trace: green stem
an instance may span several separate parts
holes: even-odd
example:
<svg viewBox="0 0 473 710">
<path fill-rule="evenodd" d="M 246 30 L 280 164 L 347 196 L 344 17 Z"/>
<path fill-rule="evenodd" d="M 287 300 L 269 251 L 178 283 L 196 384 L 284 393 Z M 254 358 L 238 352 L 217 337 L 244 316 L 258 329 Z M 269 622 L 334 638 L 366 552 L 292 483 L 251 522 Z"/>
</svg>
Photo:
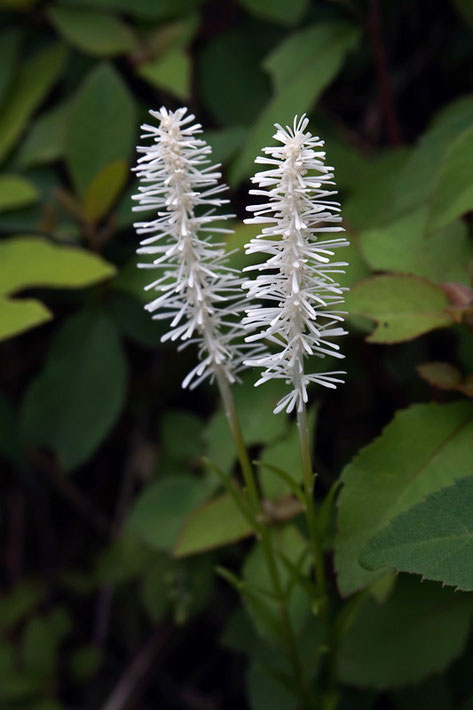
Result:
<svg viewBox="0 0 473 710">
<path fill-rule="evenodd" d="M 225 412 L 234 440 L 245 484 L 251 504 L 255 513 L 254 528 L 255 533 L 260 540 L 274 593 L 278 601 L 278 608 L 289 659 L 294 677 L 299 686 L 300 699 L 303 703 L 304 710 L 313 706 L 313 701 L 310 689 L 305 681 L 295 637 L 289 615 L 277 564 L 277 560 L 270 533 L 264 522 L 264 517 L 253 468 L 249 458 L 242 434 L 235 406 L 232 392 L 227 379 L 222 371 L 217 370 L 216 377 Z"/>
<path fill-rule="evenodd" d="M 316 574 L 316 582 L 317 588 L 321 601 L 327 600 L 327 594 L 322 544 L 321 542 L 316 517 L 314 498 L 314 489 L 315 477 L 312 470 L 308 426 L 306 409 L 304 406 L 302 410 L 298 412 L 297 418 L 302 466 L 307 518 Z"/>
<path fill-rule="evenodd" d="M 260 509 L 259 495 L 252 466 L 247 451 L 242 434 L 240 425 L 236 411 L 233 395 L 228 381 L 223 372 L 218 369 L 216 373 L 216 377 L 225 412 L 234 440 L 245 484 L 252 504 L 255 510 Z"/>
<path fill-rule="evenodd" d="M 336 694 L 337 683 L 336 674 L 336 655 L 335 638 L 330 609 L 325 570 L 323 546 L 317 521 L 314 498 L 314 492 L 315 476 L 312 469 L 309 434 L 306 409 L 304 405 L 302 411 L 298 412 L 297 419 L 303 474 L 303 482 L 306 513 L 316 577 L 317 601 L 320 606 L 321 618 L 325 628 L 325 636 L 328 653 L 328 686 L 333 699 Z"/>
</svg>

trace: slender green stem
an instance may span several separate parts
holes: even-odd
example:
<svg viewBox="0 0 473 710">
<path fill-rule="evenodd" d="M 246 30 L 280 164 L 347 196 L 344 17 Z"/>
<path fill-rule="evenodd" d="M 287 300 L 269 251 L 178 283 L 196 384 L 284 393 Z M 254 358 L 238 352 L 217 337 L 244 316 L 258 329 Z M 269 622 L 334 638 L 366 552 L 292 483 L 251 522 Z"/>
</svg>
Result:
<svg viewBox="0 0 473 710">
<path fill-rule="evenodd" d="M 312 470 L 308 426 L 306 408 L 304 407 L 297 415 L 297 421 L 303 472 L 303 478 L 306 507 L 306 513 L 316 572 L 316 581 L 318 592 L 322 602 L 327 599 L 327 594 L 322 544 L 320 538 L 316 517 L 314 498 L 314 489 L 315 477 Z"/>
<path fill-rule="evenodd" d="M 260 507 L 258 491 L 253 470 L 244 441 L 235 407 L 233 395 L 227 379 L 221 370 L 217 370 L 216 377 L 226 416 L 234 439 L 241 468 L 246 487 L 252 504 L 256 511 Z"/>
<path fill-rule="evenodd" d="M 249 458 L 242 434 L 230 386 L 223 372 L 217 371 L 216 377 L 225 412 L 234 440 L 245 484 L 249 498 L 255 513 L 254 526 L 255 533 L 260 540 L 274 593 L 278 601 L 278 608 L 289 659 L 294 677 L 299 686 L 300 699 L 303 703 L 304 710 L 314 707 L 310 689 L 305 681 L 299 653 L 284 594 L 277 563 L 276 555 L 273 545 L 270 532 L 265 524 L 260 498 L 252 465 Z"/>
<path fill-rule="evenodd" d="M 318 600 L 320 606 L 321 618 L 325 628 L 325 636 L 328 653 L 328 686 L 332 696 L 331 704 L 335 701 L 337 683 L 336 674 L 336 653 L 334 629 L 332 622 L 326 581 L 323 546 L 317 521 L 314 498 L 315 476 L 312 469 L 309 434 L 306 409 L 304 405 L 303 410 L 297 413 L 297 419 L 303 474 L 303 481 L 306 512 L 316 577 L 316 585 Z"/>
</svg>

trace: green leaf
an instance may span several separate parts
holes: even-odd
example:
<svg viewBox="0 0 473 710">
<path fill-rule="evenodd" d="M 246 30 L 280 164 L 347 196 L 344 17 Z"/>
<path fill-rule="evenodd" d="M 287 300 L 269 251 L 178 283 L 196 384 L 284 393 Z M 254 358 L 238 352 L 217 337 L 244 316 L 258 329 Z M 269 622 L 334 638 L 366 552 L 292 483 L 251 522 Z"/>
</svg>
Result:
<svg viewBox="0 0 473 710">
<path fill-rule="evenodd" d="M 165 413 L 160 424 L 160 436 L 165 457 L 174 462 L 191 465 L 200 459 L 203 453 L 203 427 L 204 423 L 200 417 L 188 411 L 174 411 L 170 410 Z"/>
<path fill-rule="evenodd" d="M 178 533 L 187 517 L 206 497 L 206 489 L 201 479 L 188 475 L 172 475 L 149 485 L 136 499 L 127 521 L 127 529 L 141 540 L 156 549 L 163 550 L 171 550 L 175 544 Z"/>
<path fill-rule="evenodd" d="M 83 196 L 91 183 L 101 171 L 113 162 L 120 160 L 128 162 L 134 141 L 136 117 L 134 104 L 124 83 L 113 67 L 106 64 L 98 64 L 86 78 L 72 101 L 67 123 L 65 156 L 67 165 L 79 195 Z"/>
<path fill-rule="evenodd" d="M 430 201 L 429 229 L 438 229 L 446 225 L 467 212 L 473 209 L 473 187 L 471 179 L 473 168 L 473 125 L 459 135 L 449 148 L 442 163 Z"/>
<path fill-rule="evenodd" d="M 250 125 L 270 97 L 270 84 L 261 67 L 261 63 L 267 48 L 268 38 L 262 35 L 260 26 L 248 22 L 240 26 L 219 33 L 204 45 L 198 56 L 197 67 L 198 88 L 204 107 L 212 114 L 219 124 L 230 127 Z"/>
<path fill-rule="evenodd" d="M 379 227 L 384 222 L 392 207 L 394 187 L 399 174 L 409 155 L 408 148 L 397 148 L 378 152 L 369 160 L 356 155 L 355 159 L 349 154 L 350 163 L 356 161 L 351 170 L 349 191 L 343 205 L 343 216 L 350 227 L 359 230 Z M 335 164 L 335 178 L 338 186 L 343 187 L 343 180 L 340 186 L 340 172 L 342 177 L 347 168 L 345 164 L 347 157 L 342 154 L 337 162 L 338 154 L 337 145 L 332 158 L 333 148 L 328 140 L 327 145 L 327 154 L 330 164 Z"/>
<path fill-rule="evenodd" d="M 473 591 L 473 521 L 471 513 L 473 509 L 473 477 L 470 476 L 457 481 L 452 485 L 430 495 L 422 502 L 415 505 L 393 519 L 388 525 L 375 535 L 361 553 L 360 562 L 366 569 L 374 570 L 380 567 L 391 567 L 399 571 L 413 572 L 431 580 L 439 581 L 465 591 Z"/>
<path fill-rule="evenodd" d="M 62 157 L 64 152 L 65 136 L 65 131 L 69 107 L 69 104 L 63 103 L 56 106 L 49 111 L 38 117 L 25 139 L 20 146 L 19 152 L 16 158 L 16 164 L 22 168 L 28 167 L 42 163 L 55 161 Z"/>
<path fill-rule="evenodd" d="M 133 16 L 140 19 L 149 20 L 162 20 L 189 14 L 193 10 L 203 3 L 205 0 L 158 0 L 134 0 L 132 4 L 129 0 L 82 0 L 82 4 L 96 8 L 119 11 Z M 77 0 L 61 0 L 62 4 L 77 4 Z"/>
<path fill-rule="evenodd" d="M 284 645 L 284 630 L 281 620 L 279 603 L 274 597 L 274 589 L 262 545 L 255 544 L 246 559 L 243 568 L 243 580 L 248 593 L 245 597 L 246 607 L 258 633 L 264 638 L 279 646 Z M 292 525 L 271 529 L 272 543 L 273 549 L 285 556 L 296 566 L 307 548 L 307 543 L 297 528 Z M 288 601 L 288 609 L 293 630 L 297 635 L 302 632 L 311 615 L 310 604 L 310 599 L 306 591 L 298 585 L 292 585 Z M 282 588 L 285 589 L 291 577 L 292 573 L 284 563 L 278 554 L 276 561 Z M 310 560 L 306 557 L 301 568 L 303 573 L 307 575 L 310 564 Z"/>
<path fill-rule="evenodd" d="M 246 135 L 246 130 L 242 127 L 235 126 L 219 130 L 205 131 L 203 137 L 212 148 L 212 159 L 216 162 L 225 164 L 232 158 L 241 145 Z"/>
<path fill-rule="evenodd" d="M 83 212 L 85 219 L 93 222 L 103 217 L 110 209 L 116 200 L 124 185 L 128 176 L 127 165 L 124 160 L 116 160 L 105 167 L 96 175 L 89 185 L 84 194 L 83 201 Z"/>
<path fill-rule="evenodd" d="M 125 526 L 118 538 L 114 539 L 108 547 L 100 553 L 94 573 L 94 582 L 101 585 L 119 585 L 134 580 L 142 575 L 149 567 L 157 552 L 152 550 L 138 538 L 127 530 Z"/>
<path fill-rule="evenodd" d="M 473 26 L 473 5 L 470 0 L 454 0 L 454 4 L 456 8 L 458 13 L 462 16 L 463 20 L 471 26 Z"/>
<path fill-rule="evenodd" d="M 377 271 L 391 271 L 420 276 L 438 282 L 453 281 L 469 284 L 470 272 L 473 259 L 473 252 L 465 224 L 461 221 L 456 221 L 445 227 L 429 234 L 426 233 L 427 208 L 422 208 L 381 227 L 376 227 L 361 234 L 360 245 L 363 256 L 372 268 Z"/>
<path fill-rule="evenodd" d="M 473 596 L 453 592 L 433 583 L 421 583 L 415 578 L 403 577 L 398 580 L 394 591 L 383 605 L 370 598 L 366 598 L 346 635 L 342 640 L 339 655 L 339 671 L 342 682 L 358 686 L 382 689 L 398 687 L 421 681 L 432 674 L 443 672 L 462 651 L 468 638 L 473 605 Z"/>
<path fill-rule="evenodd" d="M 299 114 L 309 110 L 326 87 L 337 74 L 346 55 L 359 40 L 359 31 L 356 27 L 339 22 L 327 22 L 316 24 L 291 35 L 266 61 L 266 65 L 273 77 L 275 85 L 275 93 L 252 127 L 245 145 L 236 160 L 231 173 L 231 181 L 236 184 L 249 175 L 252 169 L 255 156 L 261 151 L 262 146 L 268 145 L 274 132 L 273 124 L 277 122 L 283 124 L 292 122 L 295 113 Z"/>
<path fill-rule="evenodd" d="M 115 272 L 115 267 L 105 261 L 99 256 L 74 247 L 64 246 L 55 244 L 41 237 L 29 236 L 11 238 L 0 243 L 0 294 L 10 294 L 25 288 L 39 287 L 60 288 L 81 288 L 98 283 L 112 276 Z"/>
<path fill-rule="evenodd" d="M 138 75 L 157 88 L 165 91 L 181 100 L 188 100 L 190 95 L 191 69 L 191 63 L 190 58 L 186 51 L 178 48 L 179 49 L 173 49 L 165 54 L 140 65 L 137 71 Z"/>
<path fill-rule="evenodd" d="M 88 459 L 105 438 L 115 423 L 124 403 L 126 380 L 126 363 L 119 338 L 111 322 L 103 314 L 85 311 L 70 318 L 58 332 L 49 352 L 44 368 L 28 388 L 21 410 L 21 423 L 26 441 L 30 444 L 48 446 L 56 452 L 63 467 L 68 470 L 77 467 Z"/>
<path fill-rule="evenodd" d="M 442 405 L 434 404 L 417 404 L 397 413 L 392 421 L 378 438 L 363 449 L 353 461 L 346 466 L 342 474 L 344 485 L 339 497 L 338 534 L 336 541 L 336 567 L 338 571 L 338 584 L 343 595 L 348 595 L 366 586 L 383 572 L 368 572 L 359 565 L 358 558 L 366 543 L 395 516 L 422 500 L 424 496 L 452 483 L 457 478 L 469 474 L 473 469 L 473 407 L 467 402 Z"/>
<path fill-rule="evenodd" d="M 346 305 L 350 315 L 362 315 L 376 322 L 377 326 L 373 333 L 366 339 L 370 342 L 388 344 L 410 340 L 434 329 L 451 326 L 453 321 L 444 309 L 449 305 L 446 295 L 441 287 L 417 277 L 398 275 L 374 276 L 355 285 L 347 295 Z"/>
<path fill-rule="evenodd" d="M 261 458 L 261 464 L 272 464 L 288 473 L 296 484 L 302 482 L 302 466 L 301 461 L 298 426 L 294 421 L 291 425 L 286 435 L 281 439 L 266 447 L 263 452 Z M 266 470 L 264 466 L 258 475 L 266 498 L 276 499 L 289 492 L 288 488 L 281 479 Z M 313 440 L 316 423 L 317 407 L 312 407 L 309 414 L 309 429 L 311 442 Z"/>
<path fill-rule="evenodd" d="M 247 375 L 243 378 L 244 384 L 234 389 L 235 404 L 241 424 L 243 436 L 247 446 L 255 444 L 267 444 L 274 441 L 286 432 L 287 424 L 285 417 L 279 417 L 272 413 L 276 404 L 286 391 L 286 386 L 280 381 L 273 380 L 260 387 L 255 388 L 253 384 L 255 380 L 255 375 Z M 223 471 L 228 472 L 236 456 L 235 444 L 224 412 L 221 408 L 210 420 L 204 433 L 204 437 L 207 443 L 207 457 Z"/>
<path fill-rule="evenodd" d="M 293 25 L 299 22 L 307 10 L 309 4 L 309 0 L 292 0 L 288 3 L 287 0 L 240 0 L 240 4 L 249 12 L 258 17 L 285 25 Z"/>
<path fill-rule="evenodd" d="M 459 370 L 455 367 L 448 363 L 442 362 L 427 362 L 418 366 L 417 370 L 421 377 L 431 385 L 443 390 L 457 390 L 462 383 L 462 376 Z"/>
<path fill-rule="evenodd" d="M 8 89 L 10 88 L 14 75 L 19 53 L 22 36 L 17 29 L 7 29 L 0 33 L 0 103 L 2 102 Z"/>
<path fill-rule="evenodd" d="M 48 15 L 56 29 L 68 43 L 89 54 L 101 57 L 113 56 L 133 51 L 136 47 L 136 42 L 133 32 L 122 20 L 115 16 L 98 10 L 87 9 L 83 7 L 68 7 L 57 5 L 49 8 Z"/>
<path fill-rule="evenodd" d="M 53 630 L 47 619 L 41 616 L 34 616 L 28 623 L 25 630 L 23 641 L 23 661 L 27 670 L 37 675 L 45 677 L 52 676 L 54 673 L 57 661 L 57 645 L 55 635 Z"/>
<path fill-rule="evenodd" d="M 66 659 L 68 671 L 72 677 L 77 683 L 81 684 L 85 683 L 93 678 L 99 670 L 102 662 L 102 655 L 100 649 L 96 646 L 91 644 L 89 645 L 83 645 L 70 651 Z"/>
<path fill-rule="evenodd" d="M 450 105 L 436 117 L 430 129 L 424 134 L 399 173 L 394 190 L 394 199 L 390 213 L 392 219 L 405 213 L 414 210 L 423 205 L 429 200 L 435 187 L 443 161 L 449 147 L 459 134 L 473 124 L 473 100 L 470 96 L 459 100 Z"/>
<path fill-rule="evenodd" d="M 20 70 L 12 87 L 5 99 L 0 114 L 0 161 L 7 155 L 24 129 L 32 113 L 36 110 L 57 80 L 62 71 L 66 56 L 64 46 L 57 44 L 53 44 L 46 49 L 42 50 L 26 61 Z"/>
<path fill-rule="evenodd" d="M 252 534 L 252 528 L 237 507 L 232 497 L 228 494 L 224 494 L 205 503 L 191 513 L 180 530 L 173 552 L 175 557 L 182 557 L 202 552 L 233 543 Z"/>
<path fill-rule="evenodd" d="M 24 580 L 7 593 L 0 595 L 0 630 L 3 632 L 12 629 L 28 615 L 41 601 L 44 594 L 43 585 L 37 582 Z"/>
<path fill-rule="evenodd" d="M 39 192 L 33 183 L 29 179 L 14 175 L 0 175 L 0 212 L 27 206 L 35 202 L 39 199 Z"/>
<path fill-rule="evenodd" d="M 34 299 L 22 299 L 15 300 L 0 298 L 0 340 L 15 336 L 33 327 L 35 327 L 50 320 L 53 316 L 49 309 L 40 302 Z"/>
</svg>

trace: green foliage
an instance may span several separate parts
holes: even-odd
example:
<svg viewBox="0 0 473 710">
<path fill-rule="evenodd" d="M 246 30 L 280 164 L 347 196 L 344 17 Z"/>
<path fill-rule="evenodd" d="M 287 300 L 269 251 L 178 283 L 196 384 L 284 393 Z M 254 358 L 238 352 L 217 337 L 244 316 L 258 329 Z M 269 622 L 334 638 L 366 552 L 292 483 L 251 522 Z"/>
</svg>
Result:
<svg viewBox="0 0 473 710">
<path fill-rule="evenodd" d="M 240 0 L 242 6 L 250 12 L 259 17 L 283 24 L 291 25 L 298 23 L 306 11 L 310 0 L 295 0 L 289 4 L 283 0 Z"/>
<path fill-rule="evenodd" d="M 469 211 L 473 208 L 473 194 L 470 177 L 472 168 L 473 142 L 473 128 L 469 128 L 461 133 L 451 145 L 444 159 L 431 200 L 431 205 L 429 219 L 429 228 L 433 229 L 441 227 Z"/>
<path fill-rule="evenodd" d="M 16 160 L 19 167 L 23 169 L 42 163 L 46 163 L 62 158 L 64 151 L 66 124 L 68 112 L 68 104 L 64 103 L 57 106 L 51 110 L 44 113 L 36 120 L 20 147 Z"/>
<path fill-rule="evenodd" d="M 430 495 L 424 500 L 393 519 L 388 526 L 375 535 L 362 552 L 360 560 L 361 564 L 369 569 L 388 566 L 398 570 L 418 573 L 428 579 L 440 581 L 466 591 L 473 591 L 473 573 L 471 547 L 472 539 L 471 513 L 473 502 L 473 478 L 462 478 L 452 485 Z"/>
<path fill-rule="evenodd" d="M 62 70 L 66 55 L 64 47 L 58 43 L 38 52 L 23 65 L 11 86 L 9 93 L 5 97 L 4 105 L 0 110 L 0 160 L 4 159 L 24 129 L 31 115 L 41 103 L 57 80 Z"/>
<path fill-rule="evenodd" d="M 149 486 L 145 490 L 136 500 L 133 508 L 130 513 L 127 524 L 130 531 L 149 545 L 159 550 L 173 550 L 177 535 L 188 513 L 198 506 L 205 497 L 206 493 L 205 488 L 199 480 L 194 477 L 182 475 L 174 475 L 156 482 Z"/>
<path fill-rule="evenodd" d="M 247 610 L 259 634 L 271 642 L 284 647 L 284 629 L 281 621 L 279 601 L 274 598 L 270 574 L 266 564 L 262 547 L 258 545 L 253 547 L 245 561 L 243 569 L 244 597 Z M 307 555 L 307 543 L 298 530 L 290 524 L 280 528 L 276 528 L 272 533 L 275 546 L 280 556 L 277 560 L 277 565 L 282 586 L 287 595 L 289 613 L 296 633 L 301 634 L 311 615 L 310 598 L 306 590 L 294 583 L 292 571 L 284 563 L 283 556 L 289 560 L 300 569 L 307 571 L 309 563 Z"/>
<path fill-rule="evenodd" d="M 443 672 L 462 651 L 467 639 L 473 607 L 473 596 L 456 593 L 431 583 L 419 584 L 418 580 L 402 577 L 397 582 L 394 590 L 385 603 L 380 604 L 368 596 L 363 602 L 352 624 L 342 641 L 339 660 L 339 671 L 343 681 L 352 685 L 384 689 L 402 686 L 420 681 L 432 674 Z"/>
<path fill-rule="evenodd" d="M 472 185 L 473 100 L 470 96 L 472 13 L 466 0 L 426 4 L 416 0 L 386 3 L 291 0 L 0 0 L 0 339 L 0 435 L 2 518 L 0 617 L 0 706 L 2 710 L 62 710 L 72 701 L 78 707 L 125 705 L 176 707 L 196 705 L 258 710 L 372 710 L 382 704 L 397 709 L 467 710 L 471 704 L 471 594 L 442 589 L 440 583 L 473 590 L 470 559 L 473 394 Z M 182 391 L 182 377 L 196 364 L 193 344 L 177 354 L 173 343 L 160 344 L 164 326 L 144 312 L 150 273 L 136 268 L 134 147 L 149 108 L 175 108 L 185 102 L 197 117 L 230 189 L 235 234 L 224 236 L 232 267 L 240 269 L 258 260 L 241 249 L 259 230 L 243 223 L 254 159 L 272 140 L 273 126 L 308 111 L 311 131 L 326 141 L 327 165 L 333 165 L 349 246 L 338 255 L 350 265 L 341 281 L 347 292 L 346 384 L 335 392 L 314 387 L 310 394 L 310 441 L 315 472 L 315 510 L 331 600 L 326 607 L 312 563 L 310 529 L 303 514 L 302 473 L 296 420 L 271 413 L 287 384 L 273 381 L 254 389 L 256 373 L 250 370 L 232 389 L 263 500 L 258 520 L 266 523 L 282 594 L 276 594 L 261 542 L 232 496 L 244 487 L 235 447 L 213 385 Z M 310 369 L 339 369 L 330 362 L 311 360 Z M 395 576 L 394 569 L 439 581 L 421 583 L 418 576 Z M 289 652 L 287 618 L 295 636 Z"/>
<path fill-rule="evenodd" d="M 131 52 L 136 46 L 134 35 L 126 24 L 116 16 L 104 12 L 82 8 L 57 5 L 49 8 L 49 17 L 60 35 L 74 46 L 88 54 L 105 57 Z"/>
<path fill-rule="evenodd" d="M 57 334 L 43 370 L 31 383 L 22 406 L 22 426 L 26 442 L 30 444 L 50 447 L 58 456 L 65 469 L 72 469 L 85 462 L 113 427 L 124 403 L 126 382 L 126 365 L 121 344 L 113 324 L 102 314 L 91 311 L 84 311 L 69 319 Z"/>
<path fill-rule="evenodd" d="M 463 283 L 469 283 L 472 260 L 472 247 L 465 224 L 460 221 L 454 221 L 447 227 L 439 229 L 431 233 L 426 233 L 427 208 L 421 208 L 384 226 L 367 230 L 361 234 L 360 245 L 363 256 L 372 269 L 378 271 L 391 271 L 419 276 L 440 283 L 447 281 L 455 281 Z"/>
<path fill-rule="evenodd" d="M 284 386 L 278 381 L 273 380 L 258 388 L 253 387 L 249 377 L 245 377 L 246 386 L 237 388 L 234 393 L 236 406 L 242 426 L 243 435 L 247 445 L 258 444 L 267 444 L 276 440 L 285 433 L 287 425 L 283 417 L 269 416 L 268 412 L 273 410 L 284 391 Z M 207 454 L 209 459 L 222 470 L 228 472 L 236 456 L 234 445 L 223 410 L 219 410 L 210 420 L 204 432 L 204 437 L 207 444 Z"/>
<path fill-rule="evenodd" d="M 183 101 L 188 100 L 190 95 L 191 67 L 190 60 L 186 52 L 181 49 L 173 49 L 165 54 L 141 65 L 138 72 L 140 76 L 158 89 L 162 89 L 173 96 Z"/>
<path fill-rule="evenodd" d="M 7 339 L 48 321 L 53 317 L 48 308 L 38 301 L 34 299 L 29 299 L 13 300 L 4 298 L 0 298 L 0 340 Z"/>
<path fill-rule="evenodd" d="M 237 183 L 248 176 L 255 157 L 264 145 L 268 144 L 275 122 L 284 123 L 292 121 L 295 106 L 300 113 L 310 109 L 322 92 L 338 72 L 346 54 L 355 47 L 360 35 L 355 27 L 334 21 L 333 23 L 320 23 L 302 30 L 289 38 L 264 62 L 272 77 L 275 88 L 273 97 L 260 114 L 251 129 L 247 139 L 232 168 L 231 177 L 232 182 Z"/>
<path fill-rule="evenodd" d="M 441 287 L 422 279 L 409 276 L 386 275 L 373 277 L 355 285 L 347 296 L 346 302 L 350 315 L 362 315 L 376 322 L 377 326 L 373 333 L 368 336 L 368 341 L 376 343 L 395 343 L 415 338 L 431 330 L 451 325 L 452 319 L 445 310 L 448 304 L 447 298 Z"/>
<path fill-rule="evenodd" d="M 200 91 L 203 104 L 219 122 L 225 125 L 251 125 L 258 113 L 264 106 L 270 95 L 268 81 L 260 67 L 263 58 L 264 44 L 259 43 L 258 26 L 246 25 L 242 27 L 219 35 L 207 44 L 199 56 L 198 66 Z M 237 63 L 234 58 L 239 52 L 241 58 Z"/>
<path fill-rule="evenodd" d="M 136 119 L 134 105 L 126 87 L 119 75 L 110 65 L 100 64 L 90 73 L 80 87 L 71 104 L 67 123 L 65 153 L 66 163 L 78 193 L 83 196 L 89 186 L 102 170 L 118 160 L 128 161 L 134 140 Z"/>
<path fill-rule="evenodd" d="M 21 41 L 21 35 L 19 31 L 14 29 L 7 29 L 1 32 L 0 37 L 0 101 L 2 101 L 12 82 L 16 63 L 19 53 Z"/>
<path fill-rule="evenodd" d="M 381 574 L 363 569 L 358 562 L 359 555 L 367 542 L 394 517 L 420 501 L 424 496 L 452 483 L 456 478 L 469 474 L 473 466 L 473 451 L 471 444 L 473 425 L 473 408 L 467 402 L 444 405 L 432 404 L 418 404 L 398 413 L 379 438 L 364 448 L 353 461 L 346 466 L 342 474 L 344 485 L 339 499 L 338 534 L 336 544 L 336 567 L 338 571 L 338 584 L 342 594 L 347 595 L 364 587 Z"/>
<path fill-rule="evenodd" d="M 10 175 L 2 175 L 0 178 L 0 211 L 3 211 L 29 205 L 39 199 L 39 194 L 35 186 L 30 181 L 18 176 Z"/>
<path fill-rule="evenodd" d="M 227 493 L 205 503 L 194 510 L 184 522 L 179 532 L 173 552 L 176 557 L 182 557 L 213 549 L 242 539 L 252 534 L 252 527 L 239 510 L 234 501 Z"/>
<path fill-rule="evenodd" d="M 23 236 L 3 241 L 0 245 L 0 294 L 12 294 L 26 288 L 38 287 L 57 288 L 81 288 L 100 282 L 114 274 L 115 268 L 100 257 L 88 252 L 76 248 L 58 245 L 50 242 L 40 237 L 30 236 Z"/>
</svg>

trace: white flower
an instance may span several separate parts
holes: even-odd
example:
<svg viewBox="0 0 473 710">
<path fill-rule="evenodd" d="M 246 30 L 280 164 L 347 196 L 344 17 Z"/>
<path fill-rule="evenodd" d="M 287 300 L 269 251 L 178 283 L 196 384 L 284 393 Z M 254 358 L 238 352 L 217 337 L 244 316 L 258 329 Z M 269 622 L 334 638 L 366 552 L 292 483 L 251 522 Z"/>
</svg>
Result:
<svg viewBox="0 0 473 710">
<path fill-rule="evenodd" d="M 210 145 L 195 136 L 202 132 L 200 124 L 193 123 L 195 117 L 182 107 L 173 112 L 163 108 L 149 113 L 158 121 L 157 125 L 142 125 L 143 138 L 152 138 L 151 144 L 136 149 L 142 154 L 135 169 L 141 184 L 134 198 L 138 203 L 134 211 L 155 211 L 156 216 L 149 221 L 135 223 L 137 234 L 145 236 L 137 253 L 155 257 L 151 263 L 138 264 L 143 268 L 159 268 L 160 276 L 146 287 L 158 295 L 145 307 L 157 319 L 171 319 L 170 328 L 161 340 L 182 341 L 180 348 L 192 343 L 198 343 L 199 363 L 184 379 L 183 386 L 195 386 L 207 377 L 224 377 L 229 382 L 234 381 L 236 372 L 242 368 L 247 348 L 243 341 L 241 319 L 243 312 L 242 281 L 239 273 L 225 265 L 228 254 L 221 243 L 216 244 L 208 234 L 233 232 L 216 225 L 234 215 L 216 213 L 217 209 L 229 201 L 219 195 L 228 188 L 219 182 L 221 175 L 217 165 L 209 165 Z"/>
<path fill-rule="evenodd" d="M 276 123 L 275 139 L 282 145 L 262 149 L 264 154 L 254 162 L 271 165 L 269 169 L 256 174 L 252 181 L 259 187 L 249 193 L 265 198 L 260 204 L 247 207 L 255 216 L 245 222 L 266 225 L 260 234 L 246 245 L 246 254 L 263 253 L 269 255 L 265 262 L 244 269 L 260 271 L 256 278 L 245 283 L 250 304 L 243 324 L 255 332 L 245 339 L 250 342 L 262 339 L 267 344 L 263 353 L 246 361 L 246 365 L 264 368 L 257 385 L 273 378 L 282 379 L 291 385 L 291 390 L 277 405 L 274 412 L 302 410 L 307 400 L 307 385 L 312 382 L 335 389 L 343 372 L 305 374 L 304 359 L 313 355 L 324 358 L 326 354 L 342 359 L 338 344 L 331 340 L 346 333 L 342 326 L 343 313 L 335 307 L 342 303 L 345 289 L 336 284 L 336 274 L 342 273 L 346 263 L 331 261 L 334 249 L 348 245 L 346 238 L 320 239 L 322 233 L 342 231 L 339 203 L 329 199 L 335 192 L 326 188 L 333 183 L 333 169 L 324 165 L 323 141 L 307 132 L 308 119 L 303 116 L 284 129 Z"/>
</svg>

